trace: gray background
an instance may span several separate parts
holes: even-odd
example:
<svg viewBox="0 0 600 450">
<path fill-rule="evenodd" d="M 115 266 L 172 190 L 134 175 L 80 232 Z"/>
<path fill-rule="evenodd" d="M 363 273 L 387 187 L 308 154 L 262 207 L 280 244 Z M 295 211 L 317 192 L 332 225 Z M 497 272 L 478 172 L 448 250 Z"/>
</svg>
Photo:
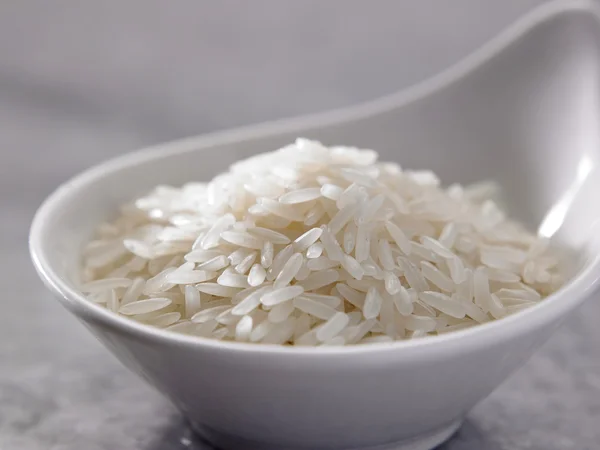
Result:
<svg viewBox="0 0 600 450">
<path fill-rule="evenodd" d="M 122 367 L 90 335 L 49 296 L 35 276 L 26 251 L 27 230 L 35 208 L 61 181 L 98 161 L 144 145 L 223 128 L 348 105 L 401 89 L 438 71 L 472 51 L 540 0 L 296 1 L 166 1 L 0 0 L 0 201 L 3 231 L 0 235 L 0 283 L 3 288 L 0 313 L 0 450 L 117 450 L 124 449 L 169 450 L 206 447 L 192 440 L 181 418 L 166 401 Z M 600 359 L 599 302 L 596 298 L 583 307 L 525 367 L 472 412 L 466 424 L 444 450 L 596 449 L 600 447 Z"/>
</svg>

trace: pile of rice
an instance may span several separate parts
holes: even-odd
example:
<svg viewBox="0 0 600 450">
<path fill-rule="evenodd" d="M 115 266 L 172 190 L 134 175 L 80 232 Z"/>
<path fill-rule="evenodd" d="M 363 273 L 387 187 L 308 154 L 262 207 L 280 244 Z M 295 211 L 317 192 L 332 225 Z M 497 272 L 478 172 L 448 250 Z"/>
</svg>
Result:
<svg viewBox="0 0 600 450">
<path fill-rule="evenodd" d="M 99 226 L 96 238 L 84 248 L 82 290 L 90 300 L 130 319 L 175 332 L 216 339 L 268 344 L 307 345 L 348 345 L 409 339 L 459 330 L 504 317 L 534 305 L 561 286 L 563 281 L 557 268 L 558 260 L 546 243 L 507 218 L 492 199 L 493 186 L 484 183 L 464 188 L 456 184 L 442 190 L 439 179 L 431 171 L 404 171 L 395 163 L 377 163 L 377 152 L 348 147 L 325 147 L 321 143 L 299 138 L 294 144 L 237 163 L 208 183 L 190 183 L 180 188 L 160 186 L 146 196 L 123 207 L 119 219 Z"/>
</svg>

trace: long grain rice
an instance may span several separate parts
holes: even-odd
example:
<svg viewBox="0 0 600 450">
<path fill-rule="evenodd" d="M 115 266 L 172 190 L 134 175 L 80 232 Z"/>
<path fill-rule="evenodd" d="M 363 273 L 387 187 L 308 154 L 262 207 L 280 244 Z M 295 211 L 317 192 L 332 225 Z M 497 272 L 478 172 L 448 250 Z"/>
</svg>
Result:
<svg viewBox="0 0 600 450">
<path fill-rule="evenodd" d="M 494 201 L 496 192 L 488 182 L 465 188 L 457 184 L 441 190 L 439 178 L 430 171 L 404 171 L 395 163 L 376 163 L 376 152 L 347 147 L 329 147 L 300 138 L 295 144 L 233 164 L 230 170 L 207 183 L 191 183 L 179 188 L 162 186 L 124 206 L 117 221 L 99 224 L 97 235 L 83 248 L 82 290 L 92 302 L 143 324 L 205 338 L 280 345 L 328 346 L 382 343 L 452 332 L 502 318 L 535 305 L 563 284 L 558 255 L 546 239 L 538 239 L 507 218 Z"/>
</svg>

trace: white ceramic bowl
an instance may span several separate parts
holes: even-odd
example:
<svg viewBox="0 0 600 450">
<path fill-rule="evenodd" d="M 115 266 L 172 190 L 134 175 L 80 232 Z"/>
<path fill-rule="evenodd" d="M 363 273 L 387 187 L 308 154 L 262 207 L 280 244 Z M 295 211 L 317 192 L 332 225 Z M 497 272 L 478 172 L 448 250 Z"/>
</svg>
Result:
<svg viewBox="0 0 600 450">
<path fill-rule="evenodd" d="M 440 75 L 402 93 L 360 107 L 299 119 L 252 127 L 158 146 L 116 159 L 89 170 L 60 187 L 41 207 L 31 228 L 30 245 L 35 266 L 52 293 L 124 363 L 171 399 L 202 435 L 222 449 L 430 449 L 451 435 L 472 406 L 485 397 L 530 356 L 560 324 L 566 315 L 590 295 L 599 278 L 598 247 L 590 237 L 600 212 L 589 204 L 600 191 L 598 186 L 600 49 L 599 16 L 591 2 L 560 2 L 549 4 L 533 12 L 475 54 Z M 529 310 L 503 320 L 443 336 L 389 344 L 333 348 L 297 348 L 221 342 L 175 334 L 130 321 L 89 302 L 76 289 L 79 250 L 97 224 L 115 214 L 117 206 L 160 183 L 180 184 L 189 180 L 207 180 L 238 159 L 288 143 L 299 135 L 319 139 L 328 144 L 348 144 L 378 149 L 383 159 L 399 161 L 404 167 L 433 169 L 447 182 L 493 178 L 504 186 L 510 212 L 533 227 L 543 222 L 546 231 L 579 250 L 580 270 L 564 289 Z"/>
</svg>

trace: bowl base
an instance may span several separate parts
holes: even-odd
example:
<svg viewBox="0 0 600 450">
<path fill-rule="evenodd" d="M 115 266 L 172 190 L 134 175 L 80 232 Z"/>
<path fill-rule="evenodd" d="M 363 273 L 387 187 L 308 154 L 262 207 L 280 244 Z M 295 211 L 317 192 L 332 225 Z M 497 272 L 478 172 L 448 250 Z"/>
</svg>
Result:
<svg viewBox="0 0 600 450">
<path fill-rule="evenodd" d="M 458 430 L 462 423 L 462 420 L 456 420 L 447 425 L 428 432 L 406 439 L 399 441 L 363 447 L 319 447 L 319 450 L 430 450 L 436 447 L 448 439 Z M 291 447 L 287 447 L 274 443 L 267 443 L 251 441 L 229 434 L 219 432 L 200 424 L 191 424 L 193 430 L 205 441 L 217 450 L 235 450 L 239 449 L 250 450 L 313 450 L 317 448 L 313 446 Z"/>
</svg>

